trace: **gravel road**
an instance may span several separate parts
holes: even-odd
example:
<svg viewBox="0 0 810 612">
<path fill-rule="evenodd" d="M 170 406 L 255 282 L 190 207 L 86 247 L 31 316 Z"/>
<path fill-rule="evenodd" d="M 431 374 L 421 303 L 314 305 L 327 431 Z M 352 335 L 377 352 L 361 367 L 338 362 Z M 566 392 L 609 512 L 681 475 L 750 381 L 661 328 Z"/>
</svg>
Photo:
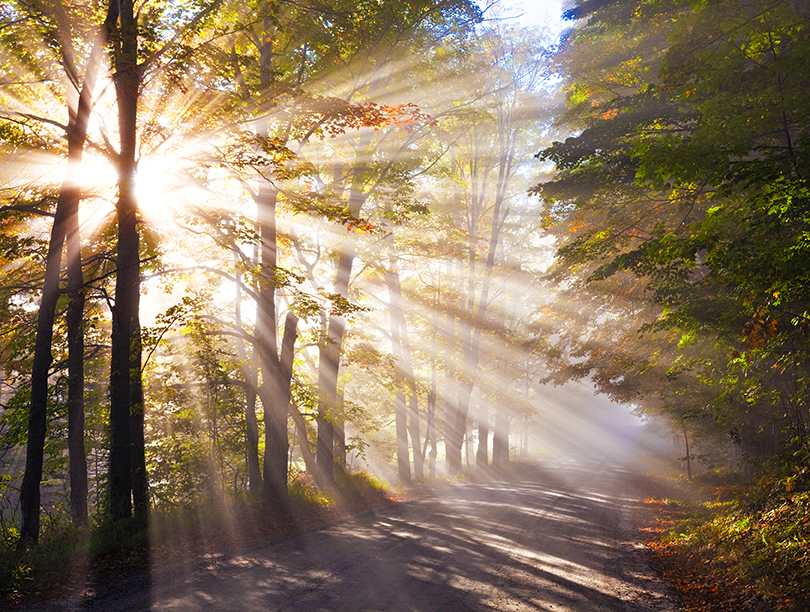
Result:
<svg viewBox="0 0 810 612">
<path fill-rule="evenodd" d="M 666 586 L 653 576 L 633 525 L 643 480 L 616 466 L 557 462 L 525 467 L 507 481 L 441 486 L 415 500 L 341 522 L 321 530 L 301 533 L 280 542 L 256 544 L 246 552 L 168 565 L 156 558 L 149 576 L 136 577 L 106 596 L 94 600 L 65 602 L 42 610 L 165 611 L 403 612 L 410 611 L 457 612 L 485 610 L 563 612 L 676 612 Z"/>
</svg>

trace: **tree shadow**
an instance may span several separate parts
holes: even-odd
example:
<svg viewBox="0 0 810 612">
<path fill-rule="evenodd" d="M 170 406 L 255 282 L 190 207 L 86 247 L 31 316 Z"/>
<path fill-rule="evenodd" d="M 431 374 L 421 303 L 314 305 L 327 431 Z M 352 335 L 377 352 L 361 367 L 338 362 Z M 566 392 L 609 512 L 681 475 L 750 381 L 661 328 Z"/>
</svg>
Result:
<svg viewBox="0 0 810 612">
<path fill-rule="evenodd" d="M 157 559 L 152 569 L 151 596 L 154 610 L 196 610 L 381 611 L 394 612 L 418 610 L 574 610 L 581 612 L 627 609 L 628 602 L 648 587 L 631 546 L 624 539 L 622 523 L 635 503 L 621 469 L 593 466 L 528 467 L 524 473 L 506 479 L 463 486 L 446 486 L 429 496 L 319 530 L 299 533 L 282 542 L 254 546 L 252 551 L 210 558 L 190 570 Z M 635 600 L 633 610 L 660 609 Z M 657 601 L 665 596 L 658 592 L 653 599 Z"/>
</svg>

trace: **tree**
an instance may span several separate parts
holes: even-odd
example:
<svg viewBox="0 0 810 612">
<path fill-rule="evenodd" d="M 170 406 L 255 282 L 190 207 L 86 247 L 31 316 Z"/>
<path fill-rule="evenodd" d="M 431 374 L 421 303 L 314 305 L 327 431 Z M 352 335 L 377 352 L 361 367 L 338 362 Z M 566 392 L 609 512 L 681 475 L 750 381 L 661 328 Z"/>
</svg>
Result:
<svg viewBox="0 0 810 612">
<path fill-rule="evenodd" d="M 68 83 L 69 121 L 65 129 L 68 145 L 68 165 L 57 203 L 48 251 L 38 319 L 32 373 L 25 475 L 21 487 L 21 545 L 35 544 L 38 540 L 39 528 L 40 487 L 45 439 L 49 373 L 52 359 L 51 348 L 56 307 L 60 291 L 59 285 L 63 246 L 67 236 L 68 248 L 68 269 L 71 298 L 69 310 L 71 365 L 69 392 L 69 415 L 71 503 L 76 522 L 81 525 L 87 523 L 87 483 L 83 431 L 83 349 L 81 325 L 83 306 L 80 296 L 83 279 L 78 231 L 78 206 L 81 193 L 76 178 L 83 154 L 101 50 L 104 44 L 106 23 L 93 36 L 92 48 L 86 62 L 83 84 L 76 62 L 76 51 L 69 14 L 57 5 L 42 4 L 27 15 L 23 12 L 18 13 L 23 20 L 29 19 L 37 24 L 44 34 L 49 32 L 57 40 Z"/>
<path fill-rule="evenodd" d="M 526 147 L 529 124 L 537 120 L 535 112 L 548 103 L 548 93 L 544 90 L 548 77 L 548 47 L 531 37 L 537 33 L 493 30 L 482 34 L 480 64 L 490 66 L 489 79 L 481 77 L 491 93 L 480 100 L 480 106 L 461 116 L 460 122 L 464 129 L 463 146 L 453 156 L 461 182 L 456 197 L 460 201 L 462 220 L 468 238 L 464 285 L 460 319 L 461 331 L 460 338 L 461 366 L 457 372 L 458 393 L 446 416 L 445 436 L 448 470 L 452 475 L 461 472 L 461 448 L 467 428 L 468 411 L 480 361 L 481 336 L 492 299 L 490 291 L 505 222 L 509 212 L 509 200 L 514 197 L 515 183 L 522 166 L 529 158 Z M 479 465 L 484 466 L 488 463 L 487 441 L 489 429 L 487 416 L 479 415 Z"/>
<path fill-rule="evenodd" d="M 643 329 L 669 331 L 681 354 L 673 357 L 667 374 L 683 376 L 690 372 L 714 393 L 700 408 L 728 416 L 714 421 L 732 433 L 781 405 L 782 417 L 800 439 L 806 417 L 799 363 L 804 361 L 802 265 L 794 256 L 802 252 L 804 172 L 801 160 L 807 116 L 800 99 L 806 96 L 803 65 L 806 18 L 790 1 L 767 6 L 743 1 L 709 6 L 692 3 L 582 3 L 570 16 L 588 20 L 571 36 L 565 56 L 571 71 L 581 67 L 569 97 L 569 118 L 584 128 L 580 134 L 542 152 L 561 170 L 554 180 L 537 189 L 551 203 L 549 222 L 563 221 L 560 228 L 569 230 L 559 254 L 568 266 L 578 265 L 595 283 L 626 272 L 658 307 Z M 597 48 L 615 52 L 614 41 L 628 37 L 635 43 L 612 70 L 592 61 Z M 676 413 L 674 402 L 662 402 L 663 409 Z M 659 393 L 666 397 L 668 385 L 664 376 Z"/>
</svg>

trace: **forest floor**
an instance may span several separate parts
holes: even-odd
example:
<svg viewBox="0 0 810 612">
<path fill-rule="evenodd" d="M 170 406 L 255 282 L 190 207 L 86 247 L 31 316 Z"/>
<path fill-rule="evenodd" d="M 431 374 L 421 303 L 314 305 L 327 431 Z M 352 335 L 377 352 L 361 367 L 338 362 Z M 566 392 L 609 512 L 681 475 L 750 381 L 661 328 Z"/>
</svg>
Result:
<svg viewBox="0 0 810 612">
<path fill-rule="evenodd" d="M 307 474 L 299 474 L 292 483 L 289 512 L 282 515 L 269 512 L 259 504 L 241 504 L 237 506 L 219 503 L 152 513 L 148 535 L 126 524 L 119 532 L 111 531 L 109 525 L 99 528 L 82 543 L 72 544 L 70 553 L 58 550 L 42 551 L 31 561 L 17 561 L 23 577 L 16 580 L 13 587 L 0 588 L 0 609 L 31 610 L 47 609 L 62 610 L 66 602 L 91 602 L 102 599 L 123 588 L 137 588 L 149 573 L 155 559 L 166 565 L 192 561 L 202 563 L 209 557 L 236 553 L 257 541 L 282 541 L 299 532 L 320 529 L 352 516 L 411 499 L 420 492 L 418 488 L 405 492 L 392 492 L 373 480 L 357 476 L 346 478 L 344 495 L 337 501 L 318 494 Z M 65 540 L 77 537 L 68 533 L 56 535 L 46 533 L 41 538 L 44 547 L 62 548 Z"/>
<path fill-rule="evenodd" d="M 747 480 L 730 473 L 702 474 L 691 483 L 671 483 L 668 493 L 655 495 L 645 500 L 646 511 L 642 526 L 653 562 L 667 581 L 676 589 L 685 612 L 807 612 L 810 608 L 810 455 L 806 448 L 771 460 L 754 480 Z"/>
<path fill-rule="evenodd" d="M 356 508 L 328 513 L 294 525 L 239 524 L 240 517 L 219 517 L 220 534 L 209 528 L 211 516 L 153 528 L 152 543 L 127 575 L 83 574 L 80 567 L 74 571 L 73 588 L 58 598 L 22 604 L 23 610 L 102 610 L 109 612 L 129 610 L 260 610 L 357 612 L 361 610 L 394 612 L 420 610 L 455 612 L 486 610 L 526 612 L 540 610 L 580 612 L 676 612 L 669 587 L 651 569 L 646 549 L 639 539 L 638 520 L 647 511 L 641 502 L 652 484 L 648 478 L 612 465 L 549 462 L 515 466 L 509 473 L 473 482 L 448 484 L 412 491 L 406 504 L 390 500 L 348 517 Z"/>
</svg>

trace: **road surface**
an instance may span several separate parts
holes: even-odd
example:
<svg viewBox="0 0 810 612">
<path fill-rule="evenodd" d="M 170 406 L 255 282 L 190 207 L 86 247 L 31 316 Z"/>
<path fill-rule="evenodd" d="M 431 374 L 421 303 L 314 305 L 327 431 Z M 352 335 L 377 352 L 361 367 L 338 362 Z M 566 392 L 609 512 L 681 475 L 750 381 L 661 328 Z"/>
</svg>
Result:
<svg viewBox="0 0 810 612">
<path fill-rule="evenodd" d="M 656 579 L 647 562 L 632 521 L 645 492 L 638 489 L 641 479 L 618 467 L 558 462 L 526 467 L 508 481 L 442 486 L 416 500 L 350 519 L 320 530 L 301 533 L 280 542 L 257 544 L 243 553 L 166 564 L 154 559 L 151 575 L 130 580 L 113 593 L 95 600 L 64 602 L 54 609 L 67 610 L 243 611 L 282 612 L 463 612 L 467 611 L 620 612 L 676 612 L 665 585 Z"/>
</svg>

